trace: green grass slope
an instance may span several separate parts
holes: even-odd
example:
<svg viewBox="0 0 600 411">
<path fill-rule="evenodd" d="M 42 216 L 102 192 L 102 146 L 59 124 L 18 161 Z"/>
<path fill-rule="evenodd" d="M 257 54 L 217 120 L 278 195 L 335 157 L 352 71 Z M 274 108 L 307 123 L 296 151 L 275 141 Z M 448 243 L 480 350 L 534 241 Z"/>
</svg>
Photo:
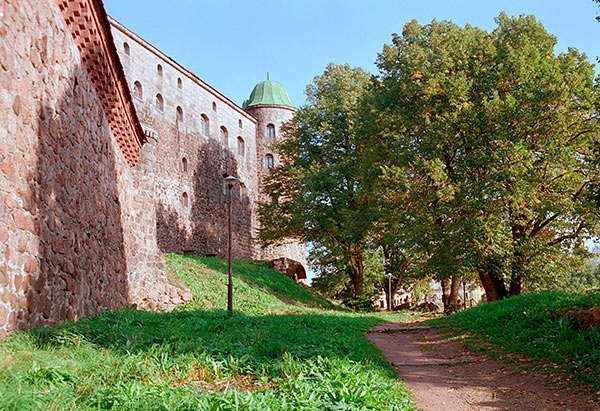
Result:
<svg viewBox="0 0 600 411">
<path fill-rule="evenodd" d="M 229 316 L 223 309 L 226 304 L 226 261 L 169 255 L 167 259 L 168 268 L 179 282 L 185 282 L 195 295 L 192 302 L 169 313 L 156 313 L 132 310 L 115 311 L 69 323 L 55 329 L 30 330 L 14 334 L 0 342 L 0 410 L 58 409 L 175 410 L 398 410 L 414 409 L 409 393 L 377 350 L 368 343 L 362 333 L 379 321 L 379 317 L 313 308 L 331 304 L 276 272 L 250 262 L 236 262 L 234 266 L 234 316 Z"/>
<path fill-rule="evenodd" d="M 279 310 L 289 310 L 291 306 L 336 309 L 336 306 L 326 299 L 315 294 L 301 285 L 296 283 L 284 275 L 268 267 L 265 262 L 248 260 L 234 260 L 232 266 L 234 293 L 234 309 L 249 313 L 275 312 Z M 183 280 L 195 295 L 193 305 L 197 308 L 202 309 L 227 308 L 226 300 L 228 264 L 226 260 L 219 259 L 166 254 L 168 268 L 178 279 Z"/>
<path fill-rule="evenodd" d="M 600 390 L 600 331 L 594 328 L 587 330 L 577 330 L 572 320 L 563 318 L 557 315 L 573 308 L 600 306 L 600 292 L 593 295 L 572 295 L 555 292 L 547 292 L 538 294 L 516 296 L 508 299 L 472 308 L 436 321 L 440 325 L 453 328 L 461 334 L 468 330 L 481 339 L 484 344 L 475 343 L 480 349 L 494 355 L 494 348 L 500 348 L 507 353 L 522 353 L 534 360 L 536 365 L 547 371 L 562 371 L 569 380 L 595 391 Z"/>
</svg>

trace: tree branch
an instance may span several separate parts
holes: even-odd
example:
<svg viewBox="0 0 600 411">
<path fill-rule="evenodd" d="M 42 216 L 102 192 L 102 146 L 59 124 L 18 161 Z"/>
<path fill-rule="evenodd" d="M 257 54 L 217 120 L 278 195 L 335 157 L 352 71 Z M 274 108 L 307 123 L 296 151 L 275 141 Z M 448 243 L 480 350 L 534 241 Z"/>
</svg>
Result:
<svg viewBox="0 0 600 411">
<path fill-rule="evenodd" d="M 549 246 L 553 246 L 567 239 L 572 239 L 576 238 L 584 227 L 585 226 L 584 222 L 581 222 L 575 231 L 569 234 L 563 235 L 548 243 L 546 244 Z"/>
</svg>

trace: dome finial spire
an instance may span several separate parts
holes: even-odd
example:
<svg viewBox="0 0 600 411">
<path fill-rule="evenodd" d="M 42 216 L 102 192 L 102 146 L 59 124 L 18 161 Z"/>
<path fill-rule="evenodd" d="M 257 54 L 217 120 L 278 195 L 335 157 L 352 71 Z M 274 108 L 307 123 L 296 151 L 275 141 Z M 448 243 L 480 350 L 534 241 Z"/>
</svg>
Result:
<svg viewBox="0 0 600 411">
<path fill-rule="evenodd" d="M 270 80 L 270 76 L 268 71 L 267 73 L 267 78 L 268 82 Z"/>
</svg>

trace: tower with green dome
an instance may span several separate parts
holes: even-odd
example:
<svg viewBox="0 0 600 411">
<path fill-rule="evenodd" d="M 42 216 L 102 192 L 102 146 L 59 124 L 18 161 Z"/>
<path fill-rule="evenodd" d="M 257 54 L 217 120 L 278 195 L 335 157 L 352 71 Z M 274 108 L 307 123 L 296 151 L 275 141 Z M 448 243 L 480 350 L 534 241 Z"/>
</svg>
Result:
<svg viewBox="0 0 600 411">
<path fill-rule="evenodd" d="M 261 202 L 266 199 L 263 193 L 264 177 L 269 173 L 269 169 L 279 164 L 279 156 L 274 147 L 274 142 L 281 139 L 281 125 L 292 118 L 296 109 L 293 105 L 286 89 L 281 83 L 270 79 L 267 72 L 267 79 L 258 83 L 253 89 L 248 99 L 243 102 L 242 108 L 257 120 L 256 131 L 256 162 L 257 166 L 259 195 Z M 263 249 L 261 259 L 279 259 L 283 257 L 297 261 L 305 265 L 306 261 L 304 244 L 290 240 L 278 246 L 274 246 Z M 307 278 L 302 266 L 302 272 L 297 273 L 298 279 Z"/>
<path fill-rule="evenodd" d="M 296 109 L 293 105 L 286 89 L 280 82 L 270 80 L 268 72 L 266 80 L 258 83 L 253 89 L 248 99 L 244 101 L 242 106 L 244 110 L 254 117 L 257 121 L 256 129 L 257 165 L 260 189 L 262 189 L 262 180 L 265 173 L 271 168 L 277 165 L 279 160 L 278 155 L 275 151 L 273 143 L 281 138 L 280 133 L 281 125 L 292 118 Z"/>
</svg>

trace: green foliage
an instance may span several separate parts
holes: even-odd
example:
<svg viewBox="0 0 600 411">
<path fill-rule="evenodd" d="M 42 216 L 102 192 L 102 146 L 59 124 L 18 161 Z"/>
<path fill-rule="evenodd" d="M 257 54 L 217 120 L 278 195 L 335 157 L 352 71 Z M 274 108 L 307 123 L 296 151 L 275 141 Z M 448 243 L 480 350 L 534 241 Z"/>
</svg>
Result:
<svg viewBox="0 0 600 411">
<path fill-rule="evenodd" d="M 508 282 L 512 292 L 520 292 L 523 281 L 533 282 L 548 272 L 547 267 L 558 266 L 565 257 L 582 248 L 582 237 L 596 233 L 599 210 L 593 200 L 592 189 L 600 170 L 593 160 L 593 147 L 599 128 L 597 116 L 597 89 L 592 66 L 583 55 L 573 49 L 557 56 L 554 52 L 556 41 L 532 15 L 513 18 L 500 14 L 497 28 L 491 33 L 466 25 L 463 29 L 450 22 L 433 22 L 422 27 L 415 21 L 408 23 L 379 56 L 380 80 L 375 89 L 375 109 L 367 118 L 373 126 L 367 135 L 376 163 L 383 168 L 382 196 L 396 212 L 425 259 L 424 270 L 446 273 L 444 277 L 477 270 L 483 275 L 496 276 L 496 285 Z"/>
<path fill-rule="evenodd" d="M 375 308 L 374 304 L 371 298 L 365 295 L 360 295 L 356 296 L 352 295 L 347 295 L 343 297 L 342 302 L 345 306 L 353 310 L 358 311 L 366 312 L 373 311 Z"/>
<path fill-rule="evenodd" d="M 455 327 L 463 331 L 472 331 L 494 347 L 500 347 L 509 352 L 522 353 L 550 369 L 562 369 L 567 371 L 570 378 L 579 383 L 589 385 L 596 392 L 600 387 L 599 369 L 600 359 L 600 332 L 596 329 L 586 331 L 576 330 L 572 320 L 559 317 L 560 313 L 576 308 L 600 306 L 600 293 L 585 295 L 572 295 L 555 292 L 546 292 L 539 294 L 516 296 L 498 302 L 486 304 L 437 320 L 437 324 L 449 327 Z"/>
<path fill-rule="evenodd" d="M 600 290 L 600 267 L 598 264 L 588 260 L 580 269 L 572 270 L 562 277 L 556 280 L 550 287 L 556 290 L 571 293 L 577 293 L 581 294 Z"/>
<path fill-rule="evenodd" d="M 408 391 L 374 347 L 364 338 L 363 333 L 381 319 L 376 316 L 351 314 L 338 311 L 321 311 L 307 306 L 327 305 L 327 302 L 287 279 L 284 275 L 249 261 L 234 262 L 234 316 L 229 316 L 224 309 L 226 296 L 225 281 L 226 261 L 167 255 L 167 266 L 180 281 L 185 281 L 195 295 L 192 303 L 168 313 L 156 313 L 129 309 L 109 312 L 51 329 L 28 330 L 14 334 L 0 342 L 0 409 L 13 410 L 54 409 L 175 410 L 218 410 L 363 409 L 404 410 L 413 409 Z"/>
<path fill-rule="evenodd" d="M 294 237 L 315 243 L 317 247 L 326 247 L 343 260 L 352 277 L 355 294 L 363 294 L 363 256 L 368 238 L 368 230 L 371 223 L 368 211 L 368 192 L 365 185 L 365 172 L 357 158 L 358 147 L 356 138 L 357 116 L 361 108 L 360 101 L 371 78 L 363 69 L 330 63 L 321 76 L 316 76 L 312 83 L 306 87 L 307 103 L 298 109 L 291 122 L 284 130 L 284 139 L 277 147 L 282 161 L 266 179 L 265 191 L 272 201 L 260 204 L 259 210 L 262 226 L 259 237 L 264 244 L 273 243 L 287 237 Z"/>
</svg>

